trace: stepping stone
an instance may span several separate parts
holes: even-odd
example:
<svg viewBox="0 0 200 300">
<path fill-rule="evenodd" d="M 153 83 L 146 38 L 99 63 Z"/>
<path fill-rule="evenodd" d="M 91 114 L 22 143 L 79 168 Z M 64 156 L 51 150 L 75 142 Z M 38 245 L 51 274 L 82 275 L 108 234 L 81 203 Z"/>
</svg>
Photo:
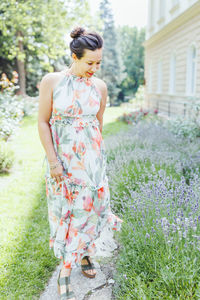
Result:
<svg viewBox="0 0 200 300">
<path fill-rule="evenodd" d="M 71 277 L 71 282 L 72 288 L 77 298 L 78 299 L 82 300 L 91 290 L 95 289 L 100 288 L 106 284 L 106 277 L 103 273 L 100 268 L 100 266 L 93 258 L 93 263 L 94 263 L 97 274 L 96 274 L 95 278 L 88 278 L 82 274 L 79 268 L 73 269 L 72 268 Z"/>
<path fill-rule="evenodd" d="M 70 279 L 72 288 L 77 298 L 77 299 L 81 300 L 84 299 L 85 295 L 89 293 L 91 290 L 99 288 L 107 283 L 106 282 L 106 277 L 103 273 L 100 268 L 100 266 L 94 259 L 93 261 L 94 265 L 97 272 L 95 278 L 88 278 L 81 273 L 81 268 L 76 268 L 72 269 Z M 53 274 L 53 275 L 49 281 L 45 290 L 41 296 L 40 295 L 40 300 L 60 300 L 57 290 L 57 279 L 59 271 L 61 267 L 61 263 L 56 269 L 56 270 Z"/>
<path fill-rule="evenodd" d="M 112 296 L 112 287 L 110 286 L 103 288 L 102 289 L 95 292 L 94 291 L 94 295 L 93 293 L 88 300 L 102 300 L 102 299 L 106 300 L 110 300 Z"/>
</svg>

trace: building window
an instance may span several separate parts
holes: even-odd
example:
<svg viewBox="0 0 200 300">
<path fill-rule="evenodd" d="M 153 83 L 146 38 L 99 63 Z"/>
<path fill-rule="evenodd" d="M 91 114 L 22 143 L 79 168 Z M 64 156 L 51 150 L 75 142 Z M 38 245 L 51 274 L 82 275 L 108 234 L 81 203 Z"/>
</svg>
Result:
<svg viewBox="0 0 200 300">
<path fill-rule="evenodd" d="M 162 91 L 162 62 L 163 61 L 159 60 L 157 68 L 157 93 L 161 93 Z"/>
<path fill-rule="evenodd" d="M 179 0 L 172 0 L 172 7 L 173 7 L 179 4 Z"/>
<path fill-rule="evenodd" d="M 165 12 L 165 0 L 160 0 L 159 3 L 159 19 L 160 19 L 164 18 Z"/>
<path fill-rule="evenodd" d="M 196 82 L 196 71 L 197 57 L 196 48 L 193 44 L 189 49 L 188 51 L 187 60 L 187 74 L 186 79 L 187 77 L 186 84 L 186 91 L 187 95 L 193 95 L 195 94 Z"/>
<path fill-rule="evenodd" d="M 149 73 L 148 88 L 148 92 L 151 93 L 152 91 L 152 61 L 150 61 L 149 68 Z"/>
<path fill-rule="evenodd" d="M 174 54 L 172 54 L 170 61 L 170 71 L 169 86 L 169 93 L 171 94 L 175 94 L 176 90 L 176 55 Z"/>
<path fill-rule="evenodd" d="M 150 29 L 154 27 L 155 13 L 155 5 L 154 0 L 151 0 L 150 3 Z"/>
</svg>

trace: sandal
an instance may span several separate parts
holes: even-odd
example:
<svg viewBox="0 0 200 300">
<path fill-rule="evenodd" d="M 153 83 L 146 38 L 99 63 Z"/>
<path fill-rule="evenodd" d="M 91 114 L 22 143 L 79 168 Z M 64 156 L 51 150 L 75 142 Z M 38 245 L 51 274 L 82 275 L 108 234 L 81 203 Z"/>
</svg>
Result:
<svg viewBox="0 0 200 300">
<path fill-rule="evenodd" d="M 93 278 L 97 275 L 95 274 L 93 274 L 93 275 L 86 272 L 84 271 L 88 270 L 92 270 L 94 269 L 95 271 L 95 267 L 94 264 L 90 262 L 89 257 L 90 256 L 84 256 L 82 260 L 86 259 L 87 260 L 87 264 L 81 264 L 82 273 L 87 277 L 92 278 Z"/>
<path fill-rule="evenodd" d="M 76 300 L 74 292 L 69 288 L 70 282 L 70 275 L 68 276 L 60 277 L 61 270 L 60 270 L 57 282 L 58 286 L 58 292 L 60 296 L 60 299 L 63 300 L 68 300 L 66 299 L 72 300 Z"/>
</svg>

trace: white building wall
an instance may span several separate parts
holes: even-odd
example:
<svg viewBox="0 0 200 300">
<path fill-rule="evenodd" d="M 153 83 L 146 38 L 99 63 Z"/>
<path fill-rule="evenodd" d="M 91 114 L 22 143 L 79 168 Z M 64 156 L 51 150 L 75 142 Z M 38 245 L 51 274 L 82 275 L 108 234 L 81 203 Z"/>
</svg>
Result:
<svg viewBox="0 0 200 300">
<path fill-rule="evenodd" d="M 168 24 L 174 19 L 180 15 L 190 7 L 200 0 L 148 0 L 148 20 L 147 24 L 146 41 Z M 161 14 L 161 8 L 160 10 L 161 5 L 163 6 L 164 10 L 163 17 Z"/>
<path fill-rule="evenodd" d="M 195 101 L 195 98 L 200 99 L 200 15 L 200 0 L 193 6 L 192 6 L 182 14 L 175 20 L 167 25 L 160 31 L 144 43 L 145 49 L 145 80 L 146 84 L 145 95 L 147 107 L 152 108 L 158 108 L 160 112 L 165 112 L 171 115 L 173 114 L 188 115 L 189 110 L 193 101 Z M 191 60 L 194 56 L 190 52 L 191 46 L 195 46 L 196 52 L 195 59 Z M 172 56 L 176 55 L 176 61 L 172 61 Z M 159 61 L 162 61 L 162 66 L 159 67 Z M 186 0 L 188 1 L 192 4 L 192 0 Z"/>
</svg>

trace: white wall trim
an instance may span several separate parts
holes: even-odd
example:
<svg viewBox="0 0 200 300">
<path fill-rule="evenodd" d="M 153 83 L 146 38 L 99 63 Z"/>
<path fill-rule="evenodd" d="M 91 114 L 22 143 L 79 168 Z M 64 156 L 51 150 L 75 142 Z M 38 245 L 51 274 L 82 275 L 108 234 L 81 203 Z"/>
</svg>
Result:
<svg viewBox="0 0 200 300">
<path fill-rule="evenodd" d="M 186 72 L 186 96 L 195 96 L 196 94 L 196 85 L 197 67 L 197 46 L 196 42 L 191 42 L 187 49 L 186 56 L 186 61 L 187 65 Z M 192 52 L 194 48 L 195 50 L 195 61 L 193 65 L 193 63 Z M 193 84 L 192 82 L 193 79 Z"/>
<path fill-rule="evenodd" d="M 169 95 L 175 95 L 176 93 L 176 85 L 177 77 L 176 79 L 177 63 L 177 55 L 176 51 L 172 51 L 170 56 L 169 65 Z"/>
</svg>

